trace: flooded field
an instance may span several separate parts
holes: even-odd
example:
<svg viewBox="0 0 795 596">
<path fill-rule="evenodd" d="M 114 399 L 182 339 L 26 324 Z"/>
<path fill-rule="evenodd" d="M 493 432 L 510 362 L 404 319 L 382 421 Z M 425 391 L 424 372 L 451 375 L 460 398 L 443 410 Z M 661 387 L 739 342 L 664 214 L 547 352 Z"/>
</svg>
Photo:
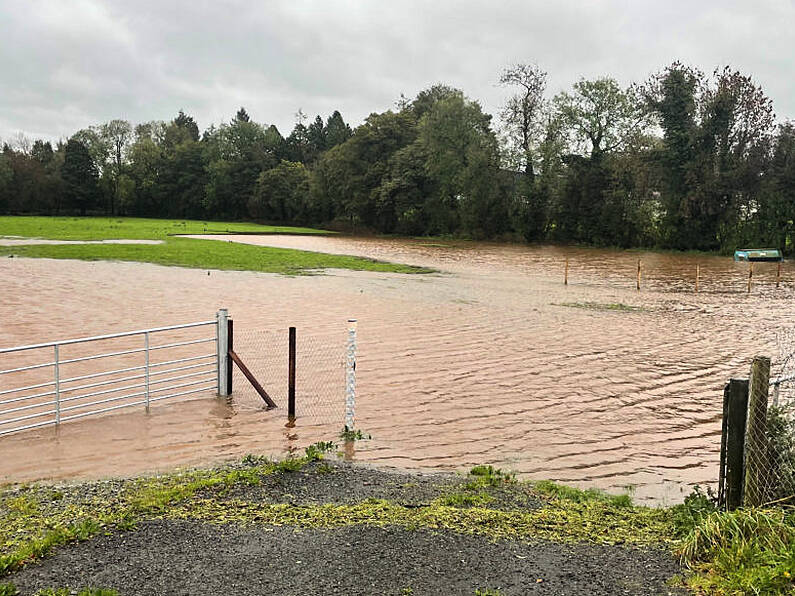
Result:
<svg viewBox="0 0 795 596">
<path fill-rule="evenodd" d="M 230 309 L 241 351 L 270 350 L 269 367 L 283 358 L 286 384 L 286 327 L 293 324 L 326 358 L 337 349 L 341 363 L 347 318 L 359 319 L 357 426 L 374 436 L 356 445 L 355 460 L 405 468 L 464 469 L 483 462 L 511 469 L 525 477 L 594 485 L 614 491 L 631 487 L 639 501 L 678 502 L 693 483 L 712 483 L 717 476 L 722 386 L 730 376 L 746 375 L 751 358 L 760 352 L 778 358 L 777 333 L 792 327 L 795 268 L 784 262 L 780 287 L 776 288 L 776 264 L 755 264 L 751 295 L 746 293 L 748 265 L 726 258 L 510 245 L 403 240 L 277 236 L 227 236 L 222 239 L 369 257 L 437 268 L 440 273 L 416 276 L 335 271 L 319 276 L 288 277 L 264 274 L 177 269 L 142 264 L 13 259 L 0 260 L 3 299 L 0 303 L 0 347 L 209 319 L 220 306 Z M 210 396 L 153 407 L 150 413 L 131 411 L 0 437 L 0 478 L 8 480 L 102 476 L 147 472 L 257 453 L 279 455 L 340 432 L 344 385 L 323 388 L 324 400 L 339 394 L 339 404 L 322 411 L 301 403 L 301 387 L 313 382 L 299 370 L 299 418 L 295 428 L 286 428 L 284 409 L 263 412 L 249 392 L 241 390 L 230 406 Z M 635 290 L 638 258 L 642 260 L 642 290 Z M 563 284 L 565 258 L 569 258 L 569 286 Z M 700 273 L 699 294 L 694 293 L 697 265 Z"/>
</svg>

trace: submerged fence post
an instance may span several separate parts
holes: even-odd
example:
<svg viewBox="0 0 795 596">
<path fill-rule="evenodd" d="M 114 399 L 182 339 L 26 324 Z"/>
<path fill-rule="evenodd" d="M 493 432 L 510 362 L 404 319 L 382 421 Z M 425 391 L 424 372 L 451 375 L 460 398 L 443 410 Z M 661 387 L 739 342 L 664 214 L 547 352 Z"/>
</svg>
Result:
<svg viewBox="0 0 795 596">
<path fill-rule="evenodd" d="M 731 379 L 726 390 L 725 451 L 725 503 L 727 510 L 733 510 L 742 505 L 743 493 L 744 463 L 744 448 L 747 414 L 749 383 L 748 379 Z"/>
<path fill-rule="evenodd" d="M 639 291 L 641 287 L 641 282 L 642 268 L 641 261 L 642 260 L 638 259 L 637 268 L 637 274 L 636 289 Z"/>
<path fill-rule="evenodd" d="M 749 268 L 747 284 L 747 293 L 750 293 L 751 291 L 753 272 L 753 261 L 749 261 Z"/>
<path fill-rule="evenodd" d="M 353 430 L 355 422 L 356 375 L 356 343 L 357 319 L 348 319 L 348 333 L 346 357 L 346 386 L 345 419 L 345 426 L 347 430 Z"/>
<path fill-rule="evenodd" d="M 228 355 L 229 351 L 234 351 L 234 346 L 233 342 L 234 338 L 233 321 L 232 319 L 227 319 L 227 358 L 226 356 L 227 363 L 226 390 L 227 391 L 226 395 L 232 395 L 233 391 L 233 366 L 231 360 Z"/>
<path fill-rule="evenodd" d="M 55 423 L 56 425 L 60 423 L 60 380 L 59 345 L 55 343 L 54 350 L 54 370 L 55 392 Z"/>
<path fill-rule="evenodd" d="M 696 271 L 695 288 L 695 293 L 699 293 L 699 285 L 700 271 L 700 267 L 697 263 Z"/>
<path fill-rule="evenodd" d="M 569 264 L 569 260 L 567 256 L 565 259 L 564 284 L 564 285 L 568 285 Z"/>
<path fill-rule="evenodd" d="M 296 414 L 296 327 L 289 327 L 288 385 L 288 420 L 291 421 L 295 420 Z"/>
<path fill-rule="evenodd" d="M 781 261 L 779 261 L 778 264 L 777 268 L 776 283 L 776 288 L 780 288 L 781 274 Z"/>
<path fill-rule="evenodd" d="M 768 456 L 766 431 L 770 366 L 770 359 L 762 356 L 756 356 L 752 363 L 751 371 L 746 442 L 744 505 L 753 507 L 760 506 L 764 503 L 769 461 Z"/>
<path fill-rule="evenodd" d="M 227 391 L 228 389 L 226 381 L 229 367 L 228 354 L 228 309 L 219 309 L 216 316 L 217 322 L 216 334 L 217 352 L 217 379 L 218 395 L 224 397 L 228 395 Z"/>
</svg>

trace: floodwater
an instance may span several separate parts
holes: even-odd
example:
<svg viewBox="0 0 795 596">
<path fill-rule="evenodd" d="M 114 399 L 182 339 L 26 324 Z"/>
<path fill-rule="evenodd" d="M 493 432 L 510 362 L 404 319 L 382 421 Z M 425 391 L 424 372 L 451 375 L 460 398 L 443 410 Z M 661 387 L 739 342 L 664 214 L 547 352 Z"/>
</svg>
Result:
<svg viewBox="0 0 795 596">
<path fill-rule="evenodd" d="M 0 479 L 19 480 L 127 475 L 236 458 L 250 452 L 281 456 L 316 440 L 333 438 L 342 426 L 343 385 L 341 365 L 348 317 L 358 319 L 356 425 L 374 438 L 356 444 L 355 460 L 394 467 L 460 470 L 485 462 L 515 471 L 522 477 L 633 491 L 637 500 L 667 504 L 680 501 L 694 483 L 710 484 L 717 476 L 722 388 L 730 376 L 745 376 L 754 354 L 778 355 L 781 333 L 793 327 L 794 266 L 783 263 L 780 287 L 776 287 L 777 264 L 754 264 L 751 293 L 747 293 L 748 265 L 728 258 L 587 249 L 412 240 L 248 235 L 223 237 L 233 241 L 364 256 L 432 267 L 440 272 L 421 276 L 332 270 L 323 275 L 291 277 L 266 274 L 178 269 L 142 264 L 16 259 L 1 259 L 0 347 L 210 319 L 218 307 L 227 307 L 235 321 L 235 349 L 261 371 L 281 406 L 286 380 L 286 326 L 296 325 L 299 339 L 298 418 L 295 427 L 285 427 L 285 409 L 263 411 L 239 378 L 231 405 L 203 395 L 153 406 L 149 413 L 133 410 L 0 437 Z M 636 290 L 638 259 L 642 267 L 641 290 Z M 563 283 L 566 258 L 569 262 L 568 285 Z M 700 292 L 694 292 L 697 266 Z"/>
</svg>

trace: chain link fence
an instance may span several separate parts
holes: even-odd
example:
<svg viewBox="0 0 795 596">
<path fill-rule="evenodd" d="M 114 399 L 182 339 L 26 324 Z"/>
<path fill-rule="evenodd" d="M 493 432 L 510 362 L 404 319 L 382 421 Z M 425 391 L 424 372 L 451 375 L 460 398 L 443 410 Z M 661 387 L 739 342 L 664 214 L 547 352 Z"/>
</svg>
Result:
<svg viewBox="0 0 795 596">
<path fill-rule="evenodd" d="M 338 335 L 313 335 L 298 328 L 296 335 L 296 418 L 300 425 L 313 424 L 331 425 L 338 431 L 345 423 L 346 399 L 346 377 L 347 337 L 342 329 Z M 289 349 L 288 328 L 282 330 L 247 328 L 236 328 L 234 335 L 234 350 L 287 418 L 288 409 Z M 262 408 L 266 404 L 236 366 L 234 367 L 232 400 L 240 408 Z"/>
<path fill-rule="evenodd" d="M 728 423 L 728 427 L 744 426 L 740 441 L 729 442 L 727 450 L 742 449 L 742 474 L 735 474 L 736 493 L 741 493 L 741 499 L 728 504 L 730 508 L 741 504 L 745 506 L 795 505 L 795 408 L 795 375 L 792 370 L 795 362 L 791 331 L 779 337 L 779 357 L 774 367 L 768 357 L 758 356 L 753 359 L 748 380 L 743 382 L 747 388 L 743 399 L 747 399 L 747 408 L 742 408 L 746 414 L 743 420 L 735 415 Z M 733 454 L 727 453 L 730 460 Z"/>
</svg>

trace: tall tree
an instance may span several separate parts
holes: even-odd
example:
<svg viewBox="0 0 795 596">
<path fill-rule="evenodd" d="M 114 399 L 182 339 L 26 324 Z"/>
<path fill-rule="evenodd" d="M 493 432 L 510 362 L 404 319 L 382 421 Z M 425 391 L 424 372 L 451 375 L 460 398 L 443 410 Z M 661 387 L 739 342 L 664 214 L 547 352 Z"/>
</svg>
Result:
<svg viewBox="0 0 795 596">
<path fill-rule="evenodd" d="M 552 130 L 549 126 L 549 110 L 544 97 L 547 74 L 536 65 L 528 64 L 517 64 L 504 70 L 501 74 L 499 82 L 502 86 L 519 89 L 509 97 L 501 112 L 506 140 L 506 160 L 510 167 L 520 169 L 524 174 L 523 178 L 511 181 L 514 191 L 514 219 L 518 224 L 518 229 L 529 242 L 542 239 L 547 229 L 549 190 L 544 184 L 536 184 L 536 167 L 544 168 L 544 144 L 547 138 L 547 132 Z"/>
<path fill-rule="evenodd" d="M 197 141 L 199 140 L 199 128 L 193 117 L 185 114 L 183 110 L 180 110 L 177 116 L 173 121 L 173 124 L 180 129 L 186 131 L 187 134 L 190 140 Z M 242 115 L 238 112 L 238 118 Z M 245 115 L 245 110 L 241 109 Z M 248 117 L 246 113 L 245 117 Z"/>
<path fill-rule="evenodd" d="M 113 184 L 113 192 L 110 203 L 110 212 L 113 216 L 116 211 L 116 206 L 120 199 L 119 193 L 120 189 L 120 180 L 123 173 L 124 159 L 132 137 L 132 127 L 128 121 L 119 119 L 115 119 L 101 126 L 101 134 L 107 145 L 111 147 L 113 158 L 113 166 L 112 170 Z"/>
<path fill-rule="evenodd" d="M 418 141 L 423 145 L 427 158 L 425 168 L 429 176 L 438 186 L 439 193 L 438 198 L 444 210 L 459 217 L 464 232 L 474 237 L 483 238 L 493 237 L 505 231 L 507 222 L 507 202 L 500 176 L 498 143 L 490 124 L 491 116 L 484 113 L 478 103 L 467 98 L 459 91 L 435 102 L 420 120 Z"/>
<path fill-rule="evenodd" d="M 684 206 L 693 180 L 698 132 L 697 111 L 699 99 L 697 95 L 704 82 L 704 74 L 698 70 L 675 61 L 660 73 L 651 77 L 644 90 L 649 107 L 656 116 L 663 131 L 663 143 L 657 155 L 663 175 L 661 187 L 664 212 L 663 229 L 664 243 L 670 246 L 679 246 L 688 243 L 688 211 Z"/>
<path fill-rule="evenodd" d="M 326 148 L 329 149 L 342 143 L 349 139 L 353 133 L 350 126 L 346 124 L 340 112 L 335 110 L 331 116 L 327 120 L 325 128 L 325 134 Z"/>
<path fill-rule="evenodd" d="M 510 144 L 518 155 L 516 161 L 518 166 L 528 178 L 531 184 L 535 178 L 534 162 L 538 159 L 535 155 L 535 149 L 542 139 L 544 119 L 544 92 L 546 88 L 547 73 L 536 65 L 528 64 L 518 64 L 503 70 L 499 80 L 499 85 L 518 88 L 518 92 L 509 97 L 501 113 Z"/>
<path fill-rule="evenodd" d="M 648 117 L 633 88 L 622 89 L 614 78 L 605 77 L 592 80 L 583 79 L 574 84 L 572 93 L 562 92 L 553 99 L 559 117 L 574 150 L 566 159 L 568 173 L 565 187 L 559 207 L 557 233 L 560 239 L 570 241 L 604 243 L 599 229 L 604 229 L 604 223 L 600 219 L 604 211 L 606 194 L 609 190 L 611 175 L 606 158 L 614 152 L 623 150 L 641 134 L 645 127 Z"/>
<path fill-rule="evenodd" d="M 664 243 L 674 248 L 694 248 L 704 250 L 727 249 L 751 239 L 748 235 L 760 207 L 758 203 L 765 166 L 768 160 L 774 124 L 772 102 L 751 78 L 729 68 L 717 69 L 709 80 L 695 69 L 674 63 L 652 79 L 648 87 L 649 101 L 664 131 L 662 158 L 664 173 Z"/>
<path fill-rule="evenodd" d="M 86 146 L 79 139 L 72 138 L 67 143 L 65 151 L 65 158 L 61 173 L 64 183 L 65 196 L 68 206 L 78 210 L 81 215 L 85 215 L 87 211 L 95 206 L 98 193 L 98 174 L 96 166 Z"/>
</svg>

